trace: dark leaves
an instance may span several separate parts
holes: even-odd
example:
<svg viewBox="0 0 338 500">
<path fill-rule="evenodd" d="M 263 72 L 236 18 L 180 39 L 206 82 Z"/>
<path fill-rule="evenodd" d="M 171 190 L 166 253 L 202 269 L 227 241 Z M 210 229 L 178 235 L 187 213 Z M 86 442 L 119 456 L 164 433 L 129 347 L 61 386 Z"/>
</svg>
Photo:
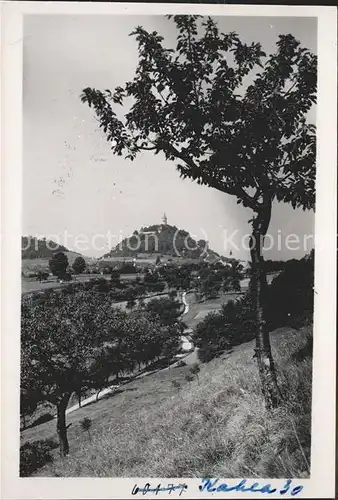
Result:
<svg viewBox="0 0 338 500">
<path fill-rule="evenodd" d="M 163 47 L 163 38 L 156 31 L 148 32 L 139 26 L 132 33 L 138 44 L 139 60 L 134 79 L 112 92 L 85 88 L 80 98 L 94 109 L 114 153 L 133 160 L 142 149 L 155 146 L 154 152 L 163 151 L 167 160 L 181 161 L 178 170 L 182 176 L 239 197 L 239 202 L 254 207 L 259 197 L 250 199 L 242 189 L 253 188 L 259 192 L 262 186 L 280 201 L 290 202 L 294 206 L 312 207 L 314 203 L 315 127 L 306 125 L 305 118 L 316 100 L 317 80 L 317 58 L 306 49 L 290 34 L 279 35 L 276 52 L 267 57 L 259 43 L 244 44 L 235 32 L 220 33 L 214 19 L 195 16 L 169 16 L 177 27 L 176 52 Z M 111 102 L 127 107 L 124 119 L 119 119 L 111 108 Z M 243 84 L 251 74 L 252 83 L 246 88 Z"/>
</svg>

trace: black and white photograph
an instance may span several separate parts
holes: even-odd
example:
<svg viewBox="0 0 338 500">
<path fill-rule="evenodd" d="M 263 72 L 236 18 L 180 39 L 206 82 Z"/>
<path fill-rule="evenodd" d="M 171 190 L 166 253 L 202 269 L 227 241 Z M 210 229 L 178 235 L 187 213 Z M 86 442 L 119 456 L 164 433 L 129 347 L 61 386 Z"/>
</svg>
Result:
<svg viewBox="0 0 338 500">
<path fill-rule="evenodd" d="M 314 369 L 317 349 L 321 367 L 335 344 L 335 332 L 330 321 L 335 299 L 328 303 L 327 326 L 315 308 L 324 285 L 315 269 L 325 252 L 324 225 L 316 219 L 319 202 L 325 205 L 325 195 L 317 199 L 317 180 L 331 175 L 327 200 L 334 200 L 335 178 L 329 162 L 319 178 L 318 156 L 319 46 L 318 15 L 268 14 L 234 14 L 169 8 L 160 12 L 82 13 L 79 5 L 70 12 L 25 12 L 22 22 L 22 115 L 21 220 L 20 305 L 16 306 L 20 352 L 16 353 L 20 383 L 17 393 L 18 473 L 19 478 L 149 478 L 133 482 L 125 497 L 197 496 L 181 478 L 195 479 L 200 496 L 239 494 L 310 497 L 305 481 L 314 478 L 314 453 L 315 427 L 314 408 L 321 405 Z M 328 282 L 336 276 L 329 257 L 320 267 Z M 334 365 L 328 370 L 333 386 L 326 385 L 329 399 L 334 397 Z M 326 427 L 332 429 L 333 410 Z M 329 461 L 333 448 L 327 448 Z"/>
</svg>

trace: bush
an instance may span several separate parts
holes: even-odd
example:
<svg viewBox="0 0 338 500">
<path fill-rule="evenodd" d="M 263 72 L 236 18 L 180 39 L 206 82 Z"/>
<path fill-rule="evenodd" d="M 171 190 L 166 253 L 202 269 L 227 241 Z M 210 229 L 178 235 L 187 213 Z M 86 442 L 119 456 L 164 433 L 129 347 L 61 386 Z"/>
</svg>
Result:
<svg viewBox="0 0 338 500">
<path fill-rule="evenodd" d="M 167 298 L 162 298 L 156 299 L 156 298 L 149 301 L 146 306 L 146 310 L 149 314 L 150 318 L 154 320 L 158 320 L 162 325 L 172 325 L 176 323 L 178 318 L 180 314 L 180 303 L 171 299 Z"/>
<path fill-rule="evenodd" d="M 300 260 L 293 260 L 285 263 L 285 269 L 276 277 L 268 288 L 264 303 L 265 315 L 269 331 L 283 326 L 287 326 L 298 329 L 312 319 L 313 307 L 314 259 L 313 253 Z M 195 329 L 193 341 L 199 349 L 199 357 L 202 362 L 207 362 L 231 347 L 253 339 L 255 335 L 255 315 L 250 292 L 235 303 L 231 301 L 224 305 L 221 311 L 216 313 L 210 313 Z"/>
<path fill-rule="evenodd" d="M 38 271 L 37 275 L 36 280 L 40 281 L 47 280 L 49 278 L 49 274 L 48 272 Z"/>
<path fill-rule="evenodd" d="M 199 359 L 203 362 L 207 362 L 234 346 L 253 339 L 255 332 L 255 327 L 254 313 L 250 295 L 248 294 L 236 302 L 231 301 L 223 306 L 220 312 L 209 313 L 203 321 L 198 324 L 193 334 L 193 342 L 199 349 L 198 353 Z"/>
<path fill-rule="evenodd" d="M 288 326 L 299 329 L 303 325 L 307 318 L 311 318 L 313 313 L 314 262 L 313 253 L 309 256 L 298 261 L 294 260 L 285 263 L 285 268 L 273 281 L 269 287 L 266 299 L 266 318 L 268 322 L 270 330 L 283 326 Z"/>
<path fill-rule="evenodd" d="M 145 283 L 146 287 L 149 292 L 161 292 L 163 291 L 165 287 L 165 283 L 160 281 L 158 282 L 149 282 Z"/>
<path fill-rule="evenodd" d="M 52 456 L 50 452 L 53 449 L 57 448 L 58 444 L 54 440 L 50 439 L 46 439 L 44 440 L 38 440 L 33 442 L 29 442 L 20 447 L 20 477 L 27 477 L 31 475 L 38 469 L 42 467 L 47 463 L 52 461 Z"/>
<path fill-rule="evenodd" d="M 72 267 L 74 271 L 76 274 L 80 274 L 83 273 L 86 268 L 86 264 L 85 260 L 81 255 L 74 260 Z"/>
<path fill-rule="evenodd" d="M 126 262 L 121 266 L 119 270 L 121 274 L 136 274 L 137 272 L 136 266 L 131 262 Z"/>
</svg>

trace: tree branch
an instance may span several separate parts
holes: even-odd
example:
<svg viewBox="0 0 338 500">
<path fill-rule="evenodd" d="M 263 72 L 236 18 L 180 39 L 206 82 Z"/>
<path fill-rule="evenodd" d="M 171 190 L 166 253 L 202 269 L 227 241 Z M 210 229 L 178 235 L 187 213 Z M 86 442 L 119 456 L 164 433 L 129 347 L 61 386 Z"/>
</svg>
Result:
<svg viewBox="0 0 338 500">
<path fill-rule="evenodd" d="M 209 186 L 217 189 L 225 193 L 234 195 L 241 199 L 244 203 L 255 211 L 259 208 L 259 204 L 257 204 L 255 199 L 249 196 L 240 186 L 234 187 L 227 186 L 215 179 L 211 176 L 202 171 L 189 155 L 184 153 L 185 152 L 180 151 L 170 144 L 165 144 L 167 145 L 162 145 L 162 149 L 172 155 L 184 161 L 189 168 L 196 171 L 201 170 L 201 178 L 206 181 Z"/>
<path fill-rule="evenodd" d="M 149 151 L 159 149 L 156 146 L 152 147 L 147 147 L 137 146 L 136 145 L 137 149 L 142 150 Z"/>
</svg>

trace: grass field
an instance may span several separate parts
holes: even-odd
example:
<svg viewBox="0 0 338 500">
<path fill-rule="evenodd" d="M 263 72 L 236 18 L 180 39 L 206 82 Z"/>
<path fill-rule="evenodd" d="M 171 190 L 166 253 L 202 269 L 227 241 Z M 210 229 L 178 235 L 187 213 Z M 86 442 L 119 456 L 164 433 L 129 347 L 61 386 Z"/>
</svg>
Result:
<svg viewBox="0 0 338 500">
<path fill-rule="evenodd" d="M 184 316 L 183 320 L 189 327 L 193 328 L 201 321 L 205 318 L 207 314 L 211 312 L 215 312 L 221 309 L 222 305 L 229 301 L 237 298 L 239 294 L 233 293 L 222 294 L 218 297 L 213 299 L 206 300 L 203 302 L 196 302 L 194 292 L 187 293 L 187 300 L 189 304 L 189 309 L 188 313 Z"/>
<path fill-rule="evenodd" d="M 69 416 L 68 423 L 73 423 L 69 429 L 70 455 L 61 460 L 54 449 L 54 462 L 37 471 L 36 476 L 89 477 L 266 477 L 308 477 L 310 470 L 309 462 L 310 458 L 312 360 L 310 351 L 306 349 L 311 328 L 305 327 L 299 331 L 286 328 L 277 330 L 271 335 L 273 352 L 277 366 L 279 382 L 283 394 L 289 396 L 283 405 L 270 413 L 266 411 L 260 389 L 257 366 L 253 356 L 253 342 L 243 344 L 221 358 L 201 366 L 200 381 L 186 382 L 185 377 L 187 367 L 174 368 L 169 371 L 157 373 L 132 382 L 124 387 L 124 391 L 78 410 Z M 55 420 L 22 432 L 22 442 L 46 438 L 56 438 Z M 91 438 L 82 431 L 79 423 L 85 416 L 92 420 Z M 172 379 L 181 382 L 181 391 L 173 388 Z"/>
<path fill-rule="evenodd" d="M 42 291 L 47 289 L 64 287 L 69 285 L 70 283 L 83 282 L 102 277 L 110 281 L 111 277 L 109 274 L 104 275 L 96 274 L 82 274 L 76 276 L 76 279 L 70 282 L 58 283 L 56 277 L 49 277 L 48 279 L 41 282 L 36 280 L 36 278 L 22 277 L 21 280 L 21 288 L 22 294 L 32 293 L 33 292 Z M 142 272 L 137 274 L 122 274 L 120 277 L 121 281 L 135 281 L 138 276 L 142 280 L 143 276 Z"/>
<path fill-rule="evenodd" d="M 40 270 L 44 271 L 49 269 L 49 258 L 38 258 L 36 259 L 22 259 L 22 271 L 25 273 L 36 272 Z M 97 260 L 90 257 L 84 256 L 76 252 L 70 251 L 66 252 L 62 252 L 67 256 L 70 266 L 78 256 L 82 256 L 88 264 L 93 264 Z"/>
</svg>

